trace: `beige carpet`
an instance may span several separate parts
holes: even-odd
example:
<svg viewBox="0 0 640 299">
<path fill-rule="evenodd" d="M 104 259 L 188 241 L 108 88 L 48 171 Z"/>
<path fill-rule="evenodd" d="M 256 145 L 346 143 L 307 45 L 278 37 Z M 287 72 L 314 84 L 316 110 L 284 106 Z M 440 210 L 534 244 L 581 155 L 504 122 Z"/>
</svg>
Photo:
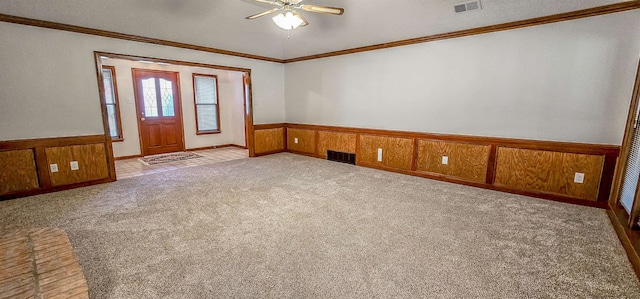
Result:
<svg viewBox="0 0 640 299">
<path fill-rule="evenodd" d="M 385 172 L 290 154 L 279 154 L 259 158 L 245 159 L 125 179 L 114 183 L 8 201 L 0 202 L 0 232 L 31 226 L 61 227 L 68 232 L 94 298 L 236 298 L 259 297 L 286 298 L 584 298 L 640 298 L 640 286 L 604 211 L 596 209 L 519 196 Z"/>
</svg>

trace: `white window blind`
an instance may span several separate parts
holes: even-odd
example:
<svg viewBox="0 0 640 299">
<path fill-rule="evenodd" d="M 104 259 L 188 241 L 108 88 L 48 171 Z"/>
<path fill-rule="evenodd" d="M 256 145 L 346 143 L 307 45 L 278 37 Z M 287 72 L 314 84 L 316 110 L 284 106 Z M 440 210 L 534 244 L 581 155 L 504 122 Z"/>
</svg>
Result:
<svg viewBox="0 0 640 299">
<path fill-rule="evenodd" d="M 119 117 L 118 110 L 118 104 L 117 97 L 114 85 L 114 75 L 112 70 L 108 68 L 103 68 L 103 81 L 105 97 L 107 112 L 109 128 L 110 136 L 115 139 L 121 138 L 121 129 L 119 126 L 120 122 L 118 118 Z"/>
<path fill-rule="evenodd" d="M 220 132 L 219 124 L 217 81 L 217 77 L 211 76 L 204 76 L 194 75 L 194 80 L 197 126 L 197 131 L 202 133 L 211 132 Z"/>
</svg>

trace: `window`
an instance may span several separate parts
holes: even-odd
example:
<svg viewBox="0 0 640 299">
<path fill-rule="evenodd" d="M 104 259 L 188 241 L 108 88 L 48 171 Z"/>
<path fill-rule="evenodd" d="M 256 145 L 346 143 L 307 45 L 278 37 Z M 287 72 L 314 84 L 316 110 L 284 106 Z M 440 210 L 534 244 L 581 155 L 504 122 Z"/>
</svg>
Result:
<svg viewBox="0 0 640 299">
<path fill-rule="evenodd" d="M 196 119 L 196 134 L 209 134 L 220 133 L 219 109 L 218 104 L 218 95 L 217 76 L 213 75 L 194 74 L 193 77 Z"/>
<path fill-rule="evenodd" d="M 115 67 L 111 66 L 102 66 L 103 72 L 103 83 L 108 120 L 109 131 L 112 141 L 122 141 L 121 125 L 118 98 L 117 92 Z"/>
</svg>

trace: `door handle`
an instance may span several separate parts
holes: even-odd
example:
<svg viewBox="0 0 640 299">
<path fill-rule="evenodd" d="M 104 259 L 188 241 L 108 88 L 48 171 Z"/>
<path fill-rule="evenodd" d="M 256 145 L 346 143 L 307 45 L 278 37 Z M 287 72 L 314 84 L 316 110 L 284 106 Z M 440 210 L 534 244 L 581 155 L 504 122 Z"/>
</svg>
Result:
<svg viewBox="0 0 640 299">
<path fill-rule="evenodd" d="M 146 119 L 144 117 L 139 120 L 144 121 L 146 120 Z"/>
</svg>

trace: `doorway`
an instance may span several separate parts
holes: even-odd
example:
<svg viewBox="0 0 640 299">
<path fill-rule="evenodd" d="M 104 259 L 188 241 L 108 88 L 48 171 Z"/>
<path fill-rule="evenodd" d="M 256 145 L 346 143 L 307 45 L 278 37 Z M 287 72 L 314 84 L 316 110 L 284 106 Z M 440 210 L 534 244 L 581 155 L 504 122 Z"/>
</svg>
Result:
<svg viewBox="0 0 640 299">
<path fill-rule="evenodd" d="M 184 151 L 201 150 L 231 145 L 247 149 L 250 157 L 254 156 L 252 88 L 251 69 L 160 58 L 94 51 L 98 83 L 98 88 L 103 118 L 103 124 L 108 145 L 108 155 L 118 160 L 138 157 L 151 154 L 144 152 L 142 141 L 141 117 L 146 122 L 149 118 L 142 114 L 145 107 L 137 100 L 141 83 L 135 85 L 134 70 L 151 72 L 149 78 L 162 72 L 177 75 L 174 86 L 172 83 L 175 117 L 179 119 L 176 124 L 180 126 L 173 131 L 181 136 L 175 138 L 175 151 Z M 214 134 L 204 134 L 197 132 L 197 112 L 185 99 L 192 97 L 190 84 L 185 86 L 181 84 L 187 76 L 182 75 L 194 73 L 213 74 L 219 76 L 221 97 L 239 99 L 242 103 L 234 101 L 234 105 L 222 104 L 221 126 L 230 128 Z M 120 76 L 111 78 L 114 85 L 118 80 L 118 87 L 123 87 L 116 93 L 120 98 L 114 100 L 119 106 L 121 114 L 115 115 L 106 100 L 103 70 L 103 66 L 118 68 Z M 122 139 L 109 138 L 110 129 L 115 123 L 122 132 Z M 158 103 L 157 89 L 155 105 L 158 116 L 164 116 L 161 111 L 162 103 Z M 109 122 L 114 117 L 122 122 Z M 229 113 L 234 114 L 232 118 L 228 118 Z M 223 115 L 227 116 L 225 122 Z M 196 119 L 192 119 L 192 114 Z"/>
<path fill-rule="evenodd" d="M 143 156 L 153 155 L 173 152 L 184 151 L 184 146 L 181 104 L 179 88 L 178 73 L 164 71 L 140 69 L 133 69 L 134 92 L 140 137 L 141 152 Z"/>
<path fill-rule="evenodd" d="M 640 108 L 640 62 L 639 62 L 629 111 L 619 159 L 616 171 L 615 188 L 610 199 L 610 206 L 625 228 L 637 234 L 640 229 L 639 221 L 640 215 Z M 637 242 L 640 246 L 640 238 Z"/>
</svg>

